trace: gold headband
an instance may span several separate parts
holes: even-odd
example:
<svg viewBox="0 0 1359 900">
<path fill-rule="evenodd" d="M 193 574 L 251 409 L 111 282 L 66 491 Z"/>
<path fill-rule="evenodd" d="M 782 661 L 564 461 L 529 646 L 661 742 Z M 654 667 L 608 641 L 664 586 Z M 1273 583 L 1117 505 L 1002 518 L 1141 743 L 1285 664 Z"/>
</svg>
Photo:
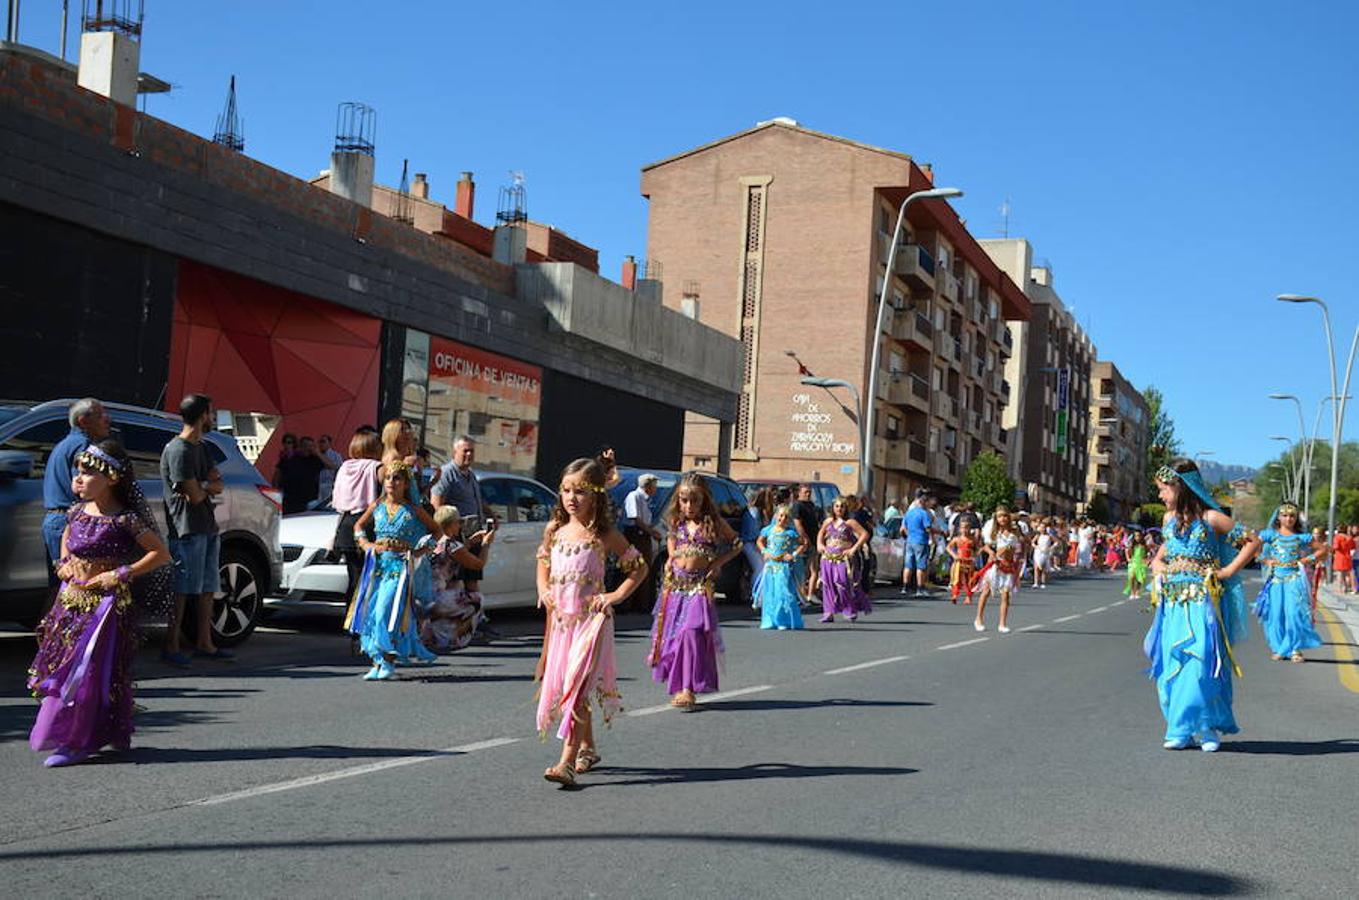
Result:
<svg viewBox="0 0 1359 900">
<path fill-rule="evenodd" d="M 95 447 L 91 447 L 78 454 L 76 461 L 79 467 L 101 474 L 112 482 L 117 482 L 121 476 L 121 467 L 114 458 Z"/>
<path fill-rule="evenodd" d="M 1180 480 L 1180 474 L 1168 466 L 1163 465 L 1157 471 L 1155 475 L 1156 480 L 1166 483 L 1173 483 Z"/>
</svg>

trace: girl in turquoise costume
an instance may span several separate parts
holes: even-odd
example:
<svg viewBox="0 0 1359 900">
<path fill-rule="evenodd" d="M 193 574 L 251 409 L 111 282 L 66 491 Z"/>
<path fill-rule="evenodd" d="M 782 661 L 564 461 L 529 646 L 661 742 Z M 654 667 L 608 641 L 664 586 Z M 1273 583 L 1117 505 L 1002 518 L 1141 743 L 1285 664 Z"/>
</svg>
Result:
<svg viewBox="0 0 1359 900">
<path fill-rule="evenodd" d="M 1249 535 L 1222 512 L 1204 485 L 1194 461 L 1181 459 L 1157 470 L 1158 494 L 1168 511 L 1163 527 L 1164 542 L 1151 565 L 1156 578 L 1153 590 L 1154 619 L 1144 642 L 1166 727 L 1163 747 L 1173 750 L 1185 749 L 1195 740 L 1206 753 L 1220 748 L 1221 735 L 1239 732 L 1232 710 L 1232 675 L 1237 669 L 1232 650 L 1246 636 L 1245 601 L 1238 573 L 1259 550 L 1259 539 Z"/>
<path fill-rule="evenodd" d="M 806 542 L 794 526 L 790 508 L 782 504 L 774 512 L 773 521 L 759 533 L 757 544 L 765 564 L 753 591 L 761 610 L 761 629 L 796 630 L 804 627 L 800 609 L 803 599 L 799 591 L 800 585 L 795 562 L 806 549 Z"/>
<path fill-rule="evenodd" d="M 397 677 L 393 665 L 399 661 L 433 662 L 437 657 L 420 643 L 416 618 L 415 559 L 431 546 L 416 547 L 422 538 L 436 532 L 437 528 L 427 512 L 410 501 L 412 470 L 403 461 L 387 463 L 384 479 L 384 494 L 365 511 L 354 527 L 355 542 L 366 554 L 362 575 L 345 620 L 345 628 L 358 637 L 362 651 L 372 660 L 373 666 L 364 678 L 368 680 L 389 680 Z M 370 543 L 366 538 L 365 529 L 370 521 L 375 525 L 376 540 Z"/>
<path fill-rule="evenodd" d="M 1313 628 L 1310 596 L 1303 565 L 1316 562 L 1310 536 L 1300 524 L 1297 505 L 1285 502 L 1271 519 L 1269 528 L 1259 535 L 1264 545 L 1261 553 L 1262 565 L 1269 567 L 1264 584 L 1253 608 L 1272 651 L 1271 658 L 1276 661 L 1287 658 L 1296 663 L 1305 662 L 1301 650 L 1322 646 L 1322 640 Z"/>
</svg>

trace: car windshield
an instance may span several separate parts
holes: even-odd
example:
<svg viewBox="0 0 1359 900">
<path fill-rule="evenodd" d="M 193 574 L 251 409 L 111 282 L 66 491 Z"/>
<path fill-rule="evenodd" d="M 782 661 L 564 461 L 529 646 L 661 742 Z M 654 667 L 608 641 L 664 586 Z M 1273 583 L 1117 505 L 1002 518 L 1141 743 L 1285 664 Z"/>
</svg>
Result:
<svg viewBox="0 0 1359 900">
<path fill-rule="evenodd" d="M 25 407 L 0 407 L 0 427 L 8 422 L 19 417 L 28 411 Z"/>
</svg>

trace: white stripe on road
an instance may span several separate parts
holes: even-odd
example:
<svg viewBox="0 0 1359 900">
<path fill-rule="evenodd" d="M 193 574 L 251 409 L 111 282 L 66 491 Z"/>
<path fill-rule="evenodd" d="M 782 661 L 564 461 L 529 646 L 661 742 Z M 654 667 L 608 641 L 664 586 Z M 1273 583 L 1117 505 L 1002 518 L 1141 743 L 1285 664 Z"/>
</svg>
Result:
<svg viewBox="0 0 1359 900">
<path fill-rule="evenodd" d="M 1098 613 L 1108 610 L 1111 606 L 1102 606 L 1087 611 L 1087 614 L 1091 614 Z"/>
<path fill-rule="evenodd" d="M 310 786 L 434 760 L 453 755 L 460 755 L 519 742 L 520 738 L 498 738 L 444 749 L 425 755 L 399 757 L 322 774 L 303 777 L 191 801 L 188 806 L 210 806 Z"/>
<path fill-rule="evenodd" d="M 1037 630 L 1045 626 L 1041 623 L 1023 627 L 1017 630 L 1020 632 L 1025 632 Z"/>
<path fill-rule="evenodd" d="M 935 648 L 937 650 L 949 650 L 963 647 L 983 642 L 988 641 L 989 637 L 980 637 L 972 639 L 945 645 Z"/>
<path fill-rule="evenodd" d="M 1062 617 L 1053 620 L 1054 624 L 1068 622 L 1078 618 L 1083 614 L 1078 614 Z"/>
<path fill-rule="evenodd" d="M 730 691 L 715 693 L 702 698 L 702 702 L 709 702 L 718 701 L 740 696 L 762 692 L 772 689 L 774 685 L 759 685 L 750 687 L 735 689 Z M 625 715 L 632 717 L 638 717 L 652 715 L 674 709 L 670 704 L 666 703 L 655 706 L 643 708 L 626 712 Z"/>
<path fill-rule="evenodd" d="M 871 661 L 858 664 L 825 671 L 823 674 L 828 675 L 837 675 L 902 661 L 909 659 L 909 656 L 901 655 Z"/>
</svg>

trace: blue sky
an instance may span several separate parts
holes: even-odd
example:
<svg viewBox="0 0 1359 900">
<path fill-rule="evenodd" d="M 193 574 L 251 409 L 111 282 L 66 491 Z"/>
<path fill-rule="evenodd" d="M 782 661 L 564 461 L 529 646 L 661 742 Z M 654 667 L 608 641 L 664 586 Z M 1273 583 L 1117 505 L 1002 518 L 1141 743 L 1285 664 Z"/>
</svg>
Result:
<svg viewBox="0 0 1359 900">
<path fill-rule="evenodd" d="M 1318 311 L 1272 301 L 1282 291 L 1328 298 L 1342 359 L 1359 317 L 1350 267 L 1359 223 L 1359 108 L 1354 95 L 1359 82 L 1359 4 L 1332 2 L 765 3 L 459 3 L 428 0 L 210 3 L 148 0 L 142 67 L 176 86 L 171 96 L 151 98 L 149 112 L 201 134 L 210 134 L 231 74 L 237 75 L 249 155 L 303 177 L 326 167 L 338 101 L 361 100 L 378 108 L 378 179 L 395 184 L 403 157 L 430 176 L 434 198 L 449 203 L 460 170 L 477 173 L 479 220 L 493 218 L 496 189 L 516 169 L 527 177 L 529 213 L 600 249 L 602 270 L 615 278 L 624 254 L 645 255 L 646 205 L 638 192 L 640 166 L 780 114 L 808 127 L 903 151 L 935 166 L 936 180 L 966 190 L 957 207 L 977 237 L 998 237 L 1004 199 L 1012 204 L 1010 234 L 1028 237 L 1054 269 L 1057 289 L 1092 335 L 1100 351 L 1138 385 L 1162 388 L 1188 451 L 1211 450 L 1218 461 L 1258 464 L 1278 451 L 1269 434 L 1297 434 L 1292 406 L 1264 399 L 1271 390 L 1298 393 L 1312 416 L 1330 381 Z M 58 2 L 24 3 L 23 40 L 55 50 Z"/>
</svg>

